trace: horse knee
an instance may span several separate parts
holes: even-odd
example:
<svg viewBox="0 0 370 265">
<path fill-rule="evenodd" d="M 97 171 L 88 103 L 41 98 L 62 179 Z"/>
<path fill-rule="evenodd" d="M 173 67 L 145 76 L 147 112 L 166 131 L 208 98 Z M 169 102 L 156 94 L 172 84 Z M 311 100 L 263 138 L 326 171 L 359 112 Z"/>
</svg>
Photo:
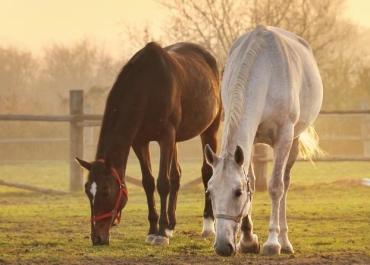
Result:
<svg viewBox="0 0 370 265">
<path fill-rule="evenodd" d="M 159 194 L 168 194 L 170 191 L 170 182 L 168 178 L 158 178 L 157 181 L 157 189 Z"/>
<path fill-rule="evenodd" d="M 155 182 L 154 177 L 145 177 L 142 179 L 142 183 L 144 190 L 148 193 L 154 193 L 155 189 Z"/>
<path fill-rule="evenodd" d="M 270 180 L 268 187 L 269 194 L 271 199 L 281 199 L 284 193 L 284 185 L 283 181 L 279 180 Z"/>
</svg>

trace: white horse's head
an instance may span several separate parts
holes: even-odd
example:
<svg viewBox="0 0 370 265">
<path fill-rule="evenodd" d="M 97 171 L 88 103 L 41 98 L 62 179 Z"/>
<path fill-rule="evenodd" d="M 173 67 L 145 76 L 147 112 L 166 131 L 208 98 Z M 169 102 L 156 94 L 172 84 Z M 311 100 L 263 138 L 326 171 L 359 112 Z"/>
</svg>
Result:
<svg viewBox="0 0 370 265">
<path fill-rule="evenodd" d="M 248 213 L 251 207 L 252 193 L 248 177 L 245 173 L 243 166 L 244 160 L 244 156 L 242 148 L 237 146 L 234 156 L 226 157 L 218 157 L 211 149 L 208 145 L 205 148 L 205 156 L 208 164 L 212 165 L 213 171 L 213 176 L 209 181 L 207 190 L 212 200 L 212 206 L 216 223 L 216 234 L 214 248 L 216 253 L 223 256 L 230 256 L 236 253 L 236 242 L 237 234 L 239 230 L 241 221 Z"/>
</svg>

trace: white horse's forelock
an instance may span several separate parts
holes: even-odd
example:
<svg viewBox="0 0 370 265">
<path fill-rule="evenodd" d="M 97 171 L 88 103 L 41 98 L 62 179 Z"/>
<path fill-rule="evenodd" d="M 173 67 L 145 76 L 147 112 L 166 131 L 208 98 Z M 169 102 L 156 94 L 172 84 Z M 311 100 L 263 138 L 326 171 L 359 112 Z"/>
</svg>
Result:
<svg viewBox="0 0 370 265">
<path fill-rule="evenodd" d="M 231 150 L 232 145 L 233 141 L 233 136 L 237 129 L 242 117 L 244 108 L 244 100 L 248 82 L 254 65 L 261 51 L 266 45 L 267 27 L 263 25 L 259 25 L 253 32 L 254 36 L 245 53 L 241 62 L 239 69 L 232 69 L 232 73 L 236 73 L 236 78 L 234 83 L 231 88 L 231 95 L 229 101 L 229 109 L 228 113 L 225 113 L 225 122 L 224 126 L 226 129 L 225 135 L 226 135 L 227 142 L 226 146 L 228 154 L 232 154 L 236 150 Z"/>
</svg>

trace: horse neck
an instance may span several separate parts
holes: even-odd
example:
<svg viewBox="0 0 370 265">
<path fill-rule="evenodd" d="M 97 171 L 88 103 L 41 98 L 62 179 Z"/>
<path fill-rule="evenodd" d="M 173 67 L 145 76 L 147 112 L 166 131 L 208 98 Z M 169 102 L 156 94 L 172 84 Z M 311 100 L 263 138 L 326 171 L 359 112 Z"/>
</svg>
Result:
<svg viewBox="0 0 370 265">
<path fill-rule="evenodd" d="M 98 146 L 96 155 L 96 159 L 102 158 L 105 159 L 110 159 L 113 166 L 118 170 L 124 173 L 126 166 L 131 146 L 140 124 L 140 116 L 133 118 L 129 113 L 124 111 L 120 111 L 121 115 L 112 115 L 113 110 L 108 108 L 107 106 L 104 116 L 99 138 Z"/>
<path fill-rule="evenodd" d="M 227 103 L 225 105 L 225 113 L 223 133 L 223 138 L 221 148 L 221 156 L 227 157 L 234 156 L 237 144 L 244 150 L 245 164 L 246 166 L 250 161 L 254 141 L 263 112 L 264 104 L 265 106 L 266 89 L 262 88 L 252 91 L 249 89 L 245 95 L 244 103 L 237 121 L 231 119 L 230 109 Z"/>
<path fill-rule="evenodd" d="M 241 147 L 244 153 L 245 165 L 249 165 L 255 136 L 258 128 L 258 122 L 254 120 L 256 119 L 252 119 L 248 121 L 250 122 L 245 122 L 241 121 L 237 128 L 232 131 L 232 128 L 224 126 L 224 131 L 223 129 L 224 136 L 222 141 L 221 150 L 221 157 L 233 157 L 236 149 L 237 145 Z M 226 116 L 225 121 L 226 123 Z"/>
<path fill-rule="evenodd" d="M 110 160 L 113 167 L 120 171 L 124 173 L 125 171 L 128 158 L 131 145 L 131 143 L 127 142 L 124 143 L 120 142 L 116 142 L 115 146 L 116 147 L 112 148 L 114 145 L 113 141 L 108 141 L 100 140 L 98 145 L 98 149 L 96 155 L 96 160 L 101 159 Z"/>
<path fill-rule="evenodd" d="M 223 142 L 221 151 L 224 156 L 229 156 L 234 154 L 237 144 L 244 150 L 246 160 L 250 160 L 254 140 L 258 127 L 264 106 L 267 86 L 260 87 L 259 83 L 252 82 L 253 78 L 252 72 L 261 53 L 267 45 L 266 41 L 267 35 L 267 28 L 263 26 L 258 26 L 253 32 L 249 33 L 248 38 L 244 39 L 244 43 L 240 44 L 240 49 L 236 50 L 229 57 L 226 64 L 224 76 L 222 83 L 222 100 L 224 104 L 225 113 L 224 132 Z M 240 62 L 238 58 L 242 58 Z"/>
</svg>

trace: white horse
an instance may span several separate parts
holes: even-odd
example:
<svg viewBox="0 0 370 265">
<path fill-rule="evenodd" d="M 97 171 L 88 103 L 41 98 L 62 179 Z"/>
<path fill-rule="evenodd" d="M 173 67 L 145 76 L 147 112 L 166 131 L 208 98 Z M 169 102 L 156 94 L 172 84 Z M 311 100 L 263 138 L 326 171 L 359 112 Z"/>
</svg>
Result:
<svg viewBox="0 0 370 265">
<path fill-rule="evenodd" d="M 205 147 L 206 160 L 213 168 L 213 175 L 209 182 L 207 191 L 212 199 L 216 232 L 214 248 L 218 255 L 230 256 L 237 251 L 245 253 L 257 253 L 261 250 L 258 238 L 253 232 L 253 224 L 251 218 L 252 209 L 251 204 L 255 178 L 251 164 L 251 154 L 253 145 L 257 143 L 267 144 L 274 148 L 273 170 L 268 189 L 272 204 L 268 238 L 263 247 L 263 253 L 269 255 L 278 255 L 282 252 L 293 253 L 293 248 L 288 238 L 288 229 L 286 217 L 286 197 L 290 182 L 290 171 L 300 152 L 310 159 L 315 152 L 319 151 L 317 137 L 312 125 L 320 110 L 323 96 L 322 80 L 310 46 L 306 41 L 290 32 L 274 27 L 259 26 L 241 36 L 232 46 L 226 63 L 221 90 L 225 113 L 222 146 L 220 156 L 216 155 L 209 146 Z M 236 247 L 236 239 L 239 228 L 241 232 L 240 241 Z M 242 165 L 248 166 L 248 177 Z"/>
</svg>

